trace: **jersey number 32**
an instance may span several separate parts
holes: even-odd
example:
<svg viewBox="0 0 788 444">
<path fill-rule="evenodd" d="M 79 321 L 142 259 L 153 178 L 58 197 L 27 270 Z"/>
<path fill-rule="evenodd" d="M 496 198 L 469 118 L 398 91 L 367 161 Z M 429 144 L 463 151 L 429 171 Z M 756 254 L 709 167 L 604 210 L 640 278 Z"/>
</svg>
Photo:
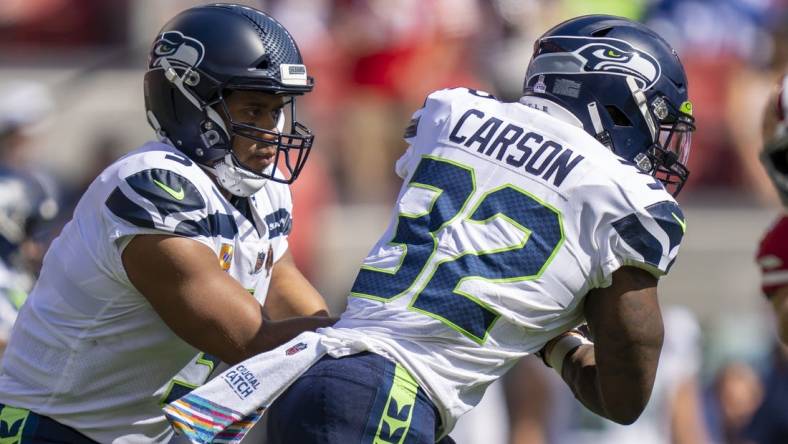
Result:
<svg viewBox="0 0 788 444">
<path fill-rule="evenodd" d="M 477 297 L 459 289 L 465 280 L 482 280 L 495 283 L 515 282 L 536 279 L 542 274 L 564 241 L 562 218 L 559 211 L 527 192 L 509 184 L 488 191 L 477 199 L 471 199 L 476 193 L 475 171 L 471 168 L 449 160 L 424 155 L 407 186 L 432 190 L 433 199 L 427 210 L 417 214 L 399 214 L 394 234 L 388 245 L 398 246 L 403 253 L 400 264 L 394 269 L 380 269 L 365 265 L 359 273 L 351 291 L 353 296 L 388 302 L 409 292 L 416 283 L 420 285 L 407 307 L 437 319 L 478 343 L 483 343 L 499 314 Z M 441 230 L 454 223 L 479 224 L 485 229 L 490 228 L 499 217 L 524 234 L 512 245 L 488 250 L 463 251 L 442 259 L 432 266 Z M 463 211 L 472 200 L 477 202 L 470 212 Z M 427 269 L 432 274 L 424 279 L 418 279 Z M 462 214 L 467 214 L 464 220 L 458 221 Z"/>
</svg>

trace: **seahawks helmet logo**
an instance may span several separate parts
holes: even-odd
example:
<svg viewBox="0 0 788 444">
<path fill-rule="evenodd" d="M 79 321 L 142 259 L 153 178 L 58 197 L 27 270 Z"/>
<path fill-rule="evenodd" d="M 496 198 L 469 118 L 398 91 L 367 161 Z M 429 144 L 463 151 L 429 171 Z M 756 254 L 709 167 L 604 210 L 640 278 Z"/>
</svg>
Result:
<svg viewBox="0 0 788 444">
<path fill-rule="evenodd" d="M 584 69 L 588 72 L 597 72 L 616 73 L 633 76 L 639 81 L 642 88 L 647 90 L 656 82 L 660 73 L 659 65 L 653 57 L 646 53 L 620 47 L 622 42 L 616 46 L 605 43 L 593 43 L 582 47 L 574 52 L 575 56 L 585 59 L 586 63 Z"/>
<path fill-rule="evenodd" d="M 161 34 L 153 46 L 151 57 L 150 69 L 161 68 L 161 61 L 164 57 L 175 68 L 181 68 L 185 69 L 197 67 L 202 62 L 205 50 L 203 44 L 199 41 L 193 38 L 185 36 L 180 31 L 168 31 Z"/>
<path fill-rule="evenodd" d="M 661 67 L 655 58 L 646 52 L 635 48 L 625 41 L 611 38 L 597 38 L 562 36 L 544 38 L 550 46 L 565 49 L 560 52 L 545 52 L 536 56 L 531 65 L 528 75 L 529 79 L 534 76 L 541 74 L 608 74 L 633 77 L 642 89 L 648 90 L 659 80 L 661 73 Z"/>
</svg>

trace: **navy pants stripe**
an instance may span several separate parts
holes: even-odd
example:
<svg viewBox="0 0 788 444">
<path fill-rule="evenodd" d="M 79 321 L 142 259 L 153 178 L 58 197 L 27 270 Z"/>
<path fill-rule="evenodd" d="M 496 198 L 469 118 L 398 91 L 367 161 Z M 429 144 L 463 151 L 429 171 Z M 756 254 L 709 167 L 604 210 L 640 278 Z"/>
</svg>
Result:
<svg viewBox="0 0 788 444">
<path fill-rule="evenodd" d="M 269 409 L 267 421 L 267 444 L 351 444 L 355 443 L 372 444 L 434 444 L 436 431 L 440 421 L 435 406 L 404 368 L 381 356 L 371 353 L 363 353 L 337 359 L 329 356 L 323 357 L 289 388 Z"/>
</svg>

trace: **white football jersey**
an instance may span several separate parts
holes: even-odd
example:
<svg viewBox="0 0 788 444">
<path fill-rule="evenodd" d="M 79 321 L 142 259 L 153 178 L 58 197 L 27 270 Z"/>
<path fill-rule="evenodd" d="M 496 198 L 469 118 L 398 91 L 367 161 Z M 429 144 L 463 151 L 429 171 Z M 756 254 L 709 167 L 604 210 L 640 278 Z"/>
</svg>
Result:
<svg viewBox="0 0 788 444">
<path fill-rule="evenodd" d="M 487 386 L 503 374 L 522 356 L 538 351 L 546 341 L 583 321 L 583 299 L 590 289 L 610 286 L 612 272 L 624 265 L 640 267 L 659 277 L 667 272 L 676 257 L 685 226 L 683 214 L 672 197 L 656 179 L 618 157 L 581 129 L 548 113 L 547 103 L 503 103 L 482 92 L 460 88 L 431 93 L 405 133 L 409 148 L 397 164 L 396 171 L 404 180 L 388 230 L 367 256 L 353 286 L 348 308 L 334 328 L 324 329 L 331 355 L 338 356 L 369 349 L 403 364 L 420 383 L 441 412 L 444 435 L 450 431 L 458 417 L 478 403 Z"/>
<path fill-rule="evenodd" d="M 176 336 L 128 280 L 120 255 L 133 236 L 141 234 L 170 234 L 187 237 L 210 247 L 225 270 L 262 303 L 269 285 L 271 265 L 286 251 L 291 222 L 292 203 L 288 186 L 270 181 L 252 197 L 232 203 L 223 197 L 211 178 L 198 166 L 170 145 L 152 141 L 122 158 L 103 171 L 82 197 L 72 218 L 46 254 L 40 278 L 22 309 L 4 357 L 0 377 L 0 403 L 26 408 L 52 418 L 100 442 L 167 442 L 173 433 L 161 410 L 162 403 L 177 398 L 206 380 L 217 360 L 206 356 Z"/>
</svg>

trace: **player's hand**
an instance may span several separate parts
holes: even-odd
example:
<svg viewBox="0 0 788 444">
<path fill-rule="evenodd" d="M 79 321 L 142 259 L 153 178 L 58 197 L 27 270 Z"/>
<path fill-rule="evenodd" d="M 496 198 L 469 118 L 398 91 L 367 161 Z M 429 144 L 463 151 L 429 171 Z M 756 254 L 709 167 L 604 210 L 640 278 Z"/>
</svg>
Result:
<svg viewBox="0 0 788 444">
<path fill-rule="evenodd" d="M 580 326 L 567 331 L 559 335 L 547 342 L 541 350 L 537 354 L 548 367 L 552 367 L 561 375 L 564 359 L 576 349 L 582 345 L 592 345 L 593 343 L 590 339 L 590 332 L 586 324 Z"/>
</svg>

